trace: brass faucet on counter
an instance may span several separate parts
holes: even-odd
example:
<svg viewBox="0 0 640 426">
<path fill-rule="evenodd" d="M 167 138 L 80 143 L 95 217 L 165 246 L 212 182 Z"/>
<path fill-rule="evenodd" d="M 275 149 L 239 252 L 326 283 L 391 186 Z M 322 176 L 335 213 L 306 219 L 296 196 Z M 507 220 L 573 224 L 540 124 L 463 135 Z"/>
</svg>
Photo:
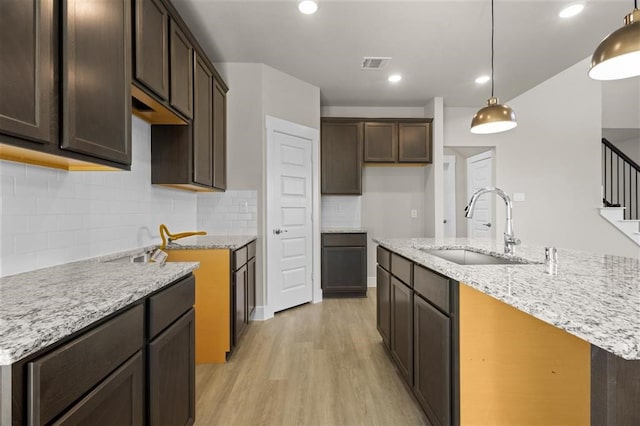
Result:
<svg viewBox="0 0 640 426">
<path fill-rule="evenodd" d="M 161 224 L 159 228 L 160 235 L 162 240 L 162 245 L 160 246 L 160 250 L 164 250 L 167 244 L 182 238 L 198 235 L 206 235 L 208 234 L 204 231 L 190 232 L 186 232 L 174 234 L 171 234 L 165 224 Z"/>
</svg>

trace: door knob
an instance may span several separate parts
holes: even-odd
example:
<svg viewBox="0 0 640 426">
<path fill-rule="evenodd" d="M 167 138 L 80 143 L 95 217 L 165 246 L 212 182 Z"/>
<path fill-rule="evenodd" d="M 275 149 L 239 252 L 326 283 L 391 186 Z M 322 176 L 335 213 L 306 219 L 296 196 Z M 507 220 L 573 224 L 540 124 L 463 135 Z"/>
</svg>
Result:
<svg viewBox="0 0 640 426">
<path fill-rule="evenodd" d="M 281 233 L 285 233 L 289 231 L 286 230 L 278 229 L 274 229 L 273 232 L 276 235 L 280 235 Z"/>
<path fill-rule="evenodd" d="M 489 228 L 493 225 L 490 223 L 486 223 L 482 225 L 485 226 L 488 228 Z"/>
</svg>

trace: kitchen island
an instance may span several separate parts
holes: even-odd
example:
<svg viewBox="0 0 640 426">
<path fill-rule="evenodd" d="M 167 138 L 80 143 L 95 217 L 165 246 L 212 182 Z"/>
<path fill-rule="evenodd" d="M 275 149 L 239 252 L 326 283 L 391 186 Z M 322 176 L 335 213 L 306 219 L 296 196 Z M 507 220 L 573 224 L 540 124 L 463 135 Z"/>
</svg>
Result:
<svg viewBox="0 0 640 426">
<path fill-rule="evenodd" d="M 544 248 L 518 246 L 511 260 L 520 260 L 526 264 L 480 265 L 459 265 L 424 251 L 431 249 L 464 249 L 504 257 L 502 244 L 487 240 L 451 239 L 378 239 L 378 264 L 379 306 L 378 327 L 396 362 L 406 370 L 405 377 L 428 415 L 437 422 L 447 419 L 444 423 L 463 424 L 639 424 L 640 412 L 636 403 L 639 391 L 637 385 L 640 375 L 640 260 L 558 249 L 558 266 L 550 271 L 544 263 Z M 424 357 L 450 371 L 441 381 L 449 386 L 450 399 L 446 401 L 427 401 L 433 382 L 420 377 L 429 369 Z M 448 353 L 428 353 L 434 347 L 419 336 L 421 329 L 435 328 L 452 340 L 441 348 Z M 443 286 L 447 288 L 446 304 L 438 304 Z M 392 309 L 384 309 L 387 299 Z"/>
<path fill-rule="evenodd" d="M 148 410 L 151 421 L 166 416 L 179 422 L 194 417 L 194 368 L 193 271 L 199 267 L 196 262 L 159 264 L 130 262 L 128 257 L 144 250 L 138 250 L 41 269 L 0 278 L 0 425 L 48 423 L 52 421 L 71 422 L 94 422 L 105 414 L 112 416 L 111 421 L 136 424 L 144 422 Z"/>
</svg>

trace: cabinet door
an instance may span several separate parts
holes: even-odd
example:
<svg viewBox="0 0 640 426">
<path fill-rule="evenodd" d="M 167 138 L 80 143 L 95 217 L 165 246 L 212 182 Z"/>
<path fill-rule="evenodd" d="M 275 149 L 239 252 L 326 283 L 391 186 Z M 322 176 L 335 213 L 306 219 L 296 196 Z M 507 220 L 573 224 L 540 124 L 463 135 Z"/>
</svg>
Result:
<svg viewBox="0 0 640 426">
<path fill-rule="evenodd" d="M 171 105 L 188 118 L 193 118 L 193 81 L 194 61 L 193 48 L 188 38 L 175 21 L 171 20 L 170 27 L 170 58 L 171 80 Z"/>
<path fill-rule="evenodd" d="M 399 123 L 399 162 L 410 162 L 432 163 L 431 150 L 431 123 Z"/>
<path fill-rule="evenodd" d="M 364 162 L 396 162 L 398 157 L 398 125 L 394 122 L 366 122 L 364 125 Z"/>
<path fill-rule="evenodd" d="M 195 418 L 195 310 L 191 309 L 149 344 L 148 354 L 149 423 L 151 425 L 193 425 Z"/>
<path fill-rule="evenodd" d="M 377 278 L 376 282 L 377 300 L 377 328 L 381 336 L 386 347 L 390 348 L 390 313 L 391 309 L 390 292 L 391 286 L 390 281 L 391 277 L 389 273 L 379 266 L 377 266 Z"/>
<path fill-rule="evenodd" d="M 195 86 L 194 99 L 193 138 L 193 163 L 194 175 L 193 179 L 195 183 L 211 187 L 213 183 L 212 165 L 212 154 L 213 130 L 212 125 L 213 113 L 212 109 L 213 79 L 213 74 L 207 65 L 196 52 L 195 57 L 195 65 L 194 82 Z"/>
<path fill-rule="evenodd" d="M 0 81 L 0 132 L 10 135 L 45 143 L 57 143 L 57 123 L 56 88 L 54 84 L 54 58 L 57 54 L 54 20 L 53 0 L 32 0 L 10 1 L 2 0 L 0 4 L 0 67 L 2 74 Z"/>
<path fill-rule="evenodd" d="M 143 424 L 144 414 L 144 373 L 142 352 L 139 352 L 110 375 L 85 397 L 64 414 L 60 419 L 52 424 L 57 425 L 76 425 L 80 424 L 114 426 L 131 426 Z"/>
<path fill-rule="evenodd" d="M 124 164 L 131 165 L 131 56 L 130 51 L 131 39 L 131 0 L 62 0 L 62 44 L 63 48 L 62 69 L 63 138 L 61 148 Z"/>
<path fill-rule="evenodd" d="M 324 296 L 330 296 L 351 295 L 362 296 L 366 295 L 366 247 L 338 247 L 324 246 L 322 249 L 322 259 L 321 263 L 322 269 L 321 282 Z"/>
<path fill-rule="evenodd" d="M 135 0 L 135 79 L 141 82 L 163 100 L 167 100 L 169 95 L 169 62 L 168 45 L 169 15 L 161 0 Z"/>
<path fill-rule="evenodd" d="M 255 309 L 256 304 L 255 300 L 256 288 L 256 262 L 255 257 L 249 260 L 247 267 L 248 268 L 247 273 L 248 278 L 247 285 L 248 286 L 247 293 L 247 301 L 248 305 L 247 310 L 247 321 L 249 321 Z"/>
<path fill-rule="evenodd" d="M 414 297 L 414 331 L 415 361 L 414 390 L 417 398 L 433 425 L 449 425 L 451 421 L 451 348 L 451 333 L 450 318 L 446 316 L 420 297 Z"/>
<path fill-rule="evenodd" d="M 321 194 L 352 195 L 362 195 L 362 148 L 363 126 L 362 122 L 323 122 L 321 128 Z"/>
<path fill-rule="evenodd" d="M 391 351 L 392 355 L 396 361 L 402 375 L 411 387 L 413 383 L 413 291 L 408 287 L 394 277 L 391 277 L 391 284 Z"/>
<path fill-rule="evenodd" d="M 233 297 L 234 305 L 234 345 L 237 345 L 241 336 L 245 329 L 247 322 L 246 320 L 247 316 L 246 284 L 247 280 L 247 265 L 245 265 L 234 273 L 234 299 Z"/>
<path fill-rule="evenodd" d="M 213 104 L 213 186 L 218 189 L 226 190 L 226 165 L 227 161 L 226 154 L 226 92 L 223 86 L 216 80 L 214 80 Z"/>
</svg>

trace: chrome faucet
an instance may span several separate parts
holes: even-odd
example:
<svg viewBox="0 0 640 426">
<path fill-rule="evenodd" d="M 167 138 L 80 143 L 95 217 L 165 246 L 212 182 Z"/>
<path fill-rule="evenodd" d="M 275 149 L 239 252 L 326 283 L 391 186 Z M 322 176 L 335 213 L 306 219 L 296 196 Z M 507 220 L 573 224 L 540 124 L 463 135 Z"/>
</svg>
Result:
<svg viewBox="0 0 640 426">
<path fill-rule="evenodd" d="M 486 193 L 494 192 L 504 200 L 506 208 L 506 225 L 504 235 L 504 245 L 505 243 L 504 252 L 507 254 L 513 254 L 514 246 L 522 243 L 519 239 L 515 237 L 513 232 L 512 209 L 512 201 L 508 194 L 504 191 L 495 187 L 485 187 L 477 190 L 472 196 L 468 204 L 465 208 L 465 217 L 469 219 L 473 218 L 473 214 L 477 200 L 480 196 Z"/>
</svg>

